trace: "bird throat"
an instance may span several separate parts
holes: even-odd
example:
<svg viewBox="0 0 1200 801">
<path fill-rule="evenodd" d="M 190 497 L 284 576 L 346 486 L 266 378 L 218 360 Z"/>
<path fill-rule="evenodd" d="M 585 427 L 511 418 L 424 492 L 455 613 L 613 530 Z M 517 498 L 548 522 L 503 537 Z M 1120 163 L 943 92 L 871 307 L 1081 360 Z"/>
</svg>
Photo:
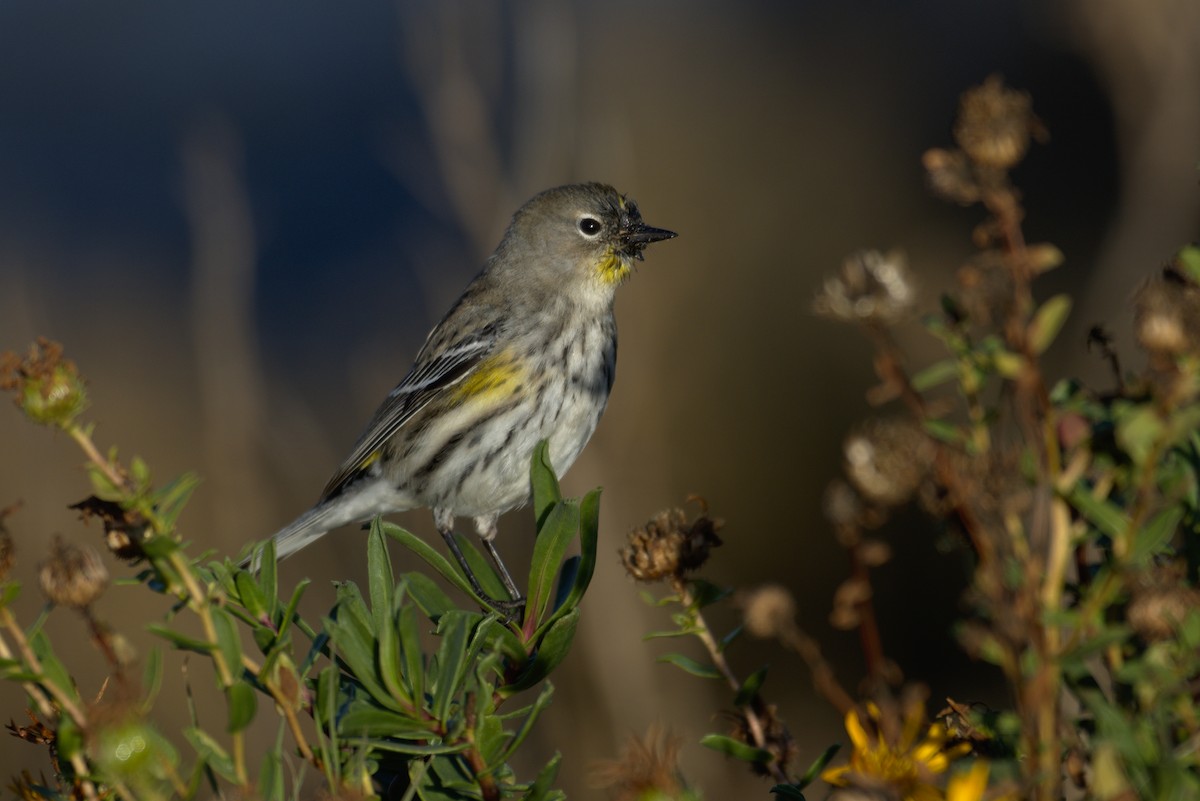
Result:
<svg viewBox="0 0 1200 801">
<path fill-rule="evenodd" d="M 629 259 L 618 252 L 614 249 L 610 248 L 596 265 L 596 274 L 601 283 L 611 286 L 618 285 L 626 280 L 631 274 Z"/>
</svg>

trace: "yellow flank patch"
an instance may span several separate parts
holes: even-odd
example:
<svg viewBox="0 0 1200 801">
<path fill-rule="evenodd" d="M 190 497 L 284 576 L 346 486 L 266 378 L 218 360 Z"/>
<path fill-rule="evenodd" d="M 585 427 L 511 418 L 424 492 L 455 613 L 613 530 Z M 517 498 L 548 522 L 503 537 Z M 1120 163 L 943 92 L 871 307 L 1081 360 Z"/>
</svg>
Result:
<svg viewBox="0 0 1200 801">
<path fill-rule="evenodd" d="M 382 450 L 376 450 L 361 461 L 358 467 L 358 470 L 365 471 L 381 458 L 382 454 Z"/>
<path fill-rule="evenodd" d="M 603 284 L 618 284 L 625 280 L 631 272 L 626 259 L 624 259 L 613 250 L 611 248 L 599 262 L 596 267 L 597 275 Z"/>
<path fill-rule="evenodd" d="M 501 353 L 484 360 L 454 391 L 453 399 L 460 402 L 469 398 L 476 399 L 487 396 L 506 394 L 510 388 L 514 388 L 522 377 L 523 371 L 512 356 L 507 353 Z"/>
</svg>

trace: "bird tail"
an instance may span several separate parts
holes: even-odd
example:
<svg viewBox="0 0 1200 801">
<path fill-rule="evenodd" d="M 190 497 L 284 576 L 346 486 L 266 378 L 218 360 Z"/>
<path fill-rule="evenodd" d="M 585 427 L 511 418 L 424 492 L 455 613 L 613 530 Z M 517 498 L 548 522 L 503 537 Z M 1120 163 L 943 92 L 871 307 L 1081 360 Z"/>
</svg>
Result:
<svg viewBox="0 0 1200 801">
<path fill-rule="evenodd" d="M 342 505 L 333 500 L 314 507 L 301 515 L 288 525 L 274 534 L 271 539 L 274 543 L 276 560 L 280 561 L 305 547 L 324 535 L 330 530 L 350 521 L 342 513 Z M 241 563 L 241 567 L 257 572 L 261 565 L 263 548 L 259 544 Z"/>
</svg>

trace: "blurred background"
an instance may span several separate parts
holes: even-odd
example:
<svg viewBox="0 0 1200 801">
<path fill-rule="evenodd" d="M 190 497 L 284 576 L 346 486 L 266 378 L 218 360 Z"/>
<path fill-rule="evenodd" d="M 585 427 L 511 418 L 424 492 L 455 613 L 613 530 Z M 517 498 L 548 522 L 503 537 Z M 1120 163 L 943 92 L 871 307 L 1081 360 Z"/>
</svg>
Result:
<svg viewBox="0 0 1200 801">
<path fill-rule="evenodd" d="M 1142 278 L 1200 232 L 1200 6 L 1190 0 L 1055 0 L 1051 2 L 636 2 L 182 3 L 0 3 L 0 347 L 22 350 L 39 334 L 62 341 L 89 380 L 99 442 L 146 458 L 160 481 L 194 469 L 205 479 L 182 523 L 196 546 L 231 554 L 307 509 L 385 392 L 403 375 L 427 332 L 476 272 L 517 206 L 540 189 L 575 180 L 605 180 L 637 199 L 648 223 L 680 232 L 679 239 L 653 248 L 617 301 L 622 350 L 614 396 L 594 440 L 564 481 L 571 495 L 603 485 L 602 557 L 572 655 L 558 673 L 556 700 L 518 766 L 527 772 L 561 749 L 561 785 L 572 798 L 605 798 L 585 778 L 592 761 L 615 756 L 626 737 L 661 722 L 683 739 L 683 772 L 712 799 L 764 797 L 769 786 L 695 744 L 703 733 L 727 728 L 728 693 L 653 660 L 668 647 L 641 636 L 668 623 L 622 572 L 615 552 L 630 527 L 698 492 L 728 524 L 705 576 L 735 586 L 781 581 L 798 594 L 801 625 L 821 641 L 850 689 L 863 674 L 856 636 L 829 627 L 830 597 L 847 564 L 820 512 L 823 489 L 839 473 L 843 432 L 869 411 L 862 394 L 873 382 L 869 347 L 856 333 L 809 312 L 822 278 L 858 247 L 903 248 L 931 307 L 966 255 L 980 212 L 936 201 L 923 186 L 920 153 L 948 144 L 959 93 L 995 72 L 1027 92 L 1051 135 L 1014 174 L 1027 201 L 1027 239 L 1058 244 L 1067 263 L 1038 284 L 1041 295 L 1070 290 L 1078 304 L 1052 356 L 1052 375 L 1104 376 L 1104 367 L 1083 345 L 1090 324 L 1104 323 L 1131 364 L 1128 297 Z M 897 556 L 876 577 L 884 644 L 909 678 L 929 684 L 934 712 L 944 698 L 997 701 L 991 672 L 962 658 L 951 636 L 967 562 L 939 545 L 940 533 L 914 513 L 885 530 Z M 64 507 L 89 493 L 73 444 L 0 411 L 0 506 L 24 500 L 11 525 L 19 546 L 17 575 L 28 582 L 53 533 L 98 545 L 99 533 Z M 793 728 L 805 764 L 843 734 L 837 714 L 816 696 L 799 657 L 748 641 L 731 654 L 740 674 L 771 662 L 766 694 Z M 285 582 L 312 576 L 306 611 L 317 616 L 332 603 L 331 579 L 364 579 L 364 538 L 351 529 L 321 540 L 281 568 Z M 87 695 L 100 685 L 81 621 L 65 614 L 53 623 Z M 97 612 L 119 628 L 159 615 L 140 590 L 115 586 Z M 532 539 L 526 513 L 502 520 L 502 550 L 511 565 L 528 561 Z M 178 656 L 169 655 L 162 724 L 168 731 L 185 718 Z M 12 740 L 0 746 L 0 775 L 42 767 L 43 751 Z M 937 353 L 916 322 L 899 333 L 917 365 Z M 411 531 L 434 536 L 428 513 L 399 516 Z M 3 719 L 21 716 L 21 694 L 2 689 Z M 20 606 L 25 621 L 41 608 L 31 585 Z M 418 567 L 408 554 L 393 553 L 400 570 Z"/>
</svg>

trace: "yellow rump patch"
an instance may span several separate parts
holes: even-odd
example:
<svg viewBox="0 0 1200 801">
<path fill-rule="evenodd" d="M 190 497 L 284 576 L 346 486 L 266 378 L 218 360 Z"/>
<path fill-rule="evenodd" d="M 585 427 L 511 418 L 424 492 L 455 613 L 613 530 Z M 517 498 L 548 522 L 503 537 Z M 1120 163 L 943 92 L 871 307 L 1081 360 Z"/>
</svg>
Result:
<svg viewBox="0 0 1200 801">
<path fill-rule="evenodd" d="M 382 455 L 382 450 L 377 450 L 373 452 L 360 462 L 357 469 L 361 471 L 365 471 L 380 459 Z"/>
</svg>

